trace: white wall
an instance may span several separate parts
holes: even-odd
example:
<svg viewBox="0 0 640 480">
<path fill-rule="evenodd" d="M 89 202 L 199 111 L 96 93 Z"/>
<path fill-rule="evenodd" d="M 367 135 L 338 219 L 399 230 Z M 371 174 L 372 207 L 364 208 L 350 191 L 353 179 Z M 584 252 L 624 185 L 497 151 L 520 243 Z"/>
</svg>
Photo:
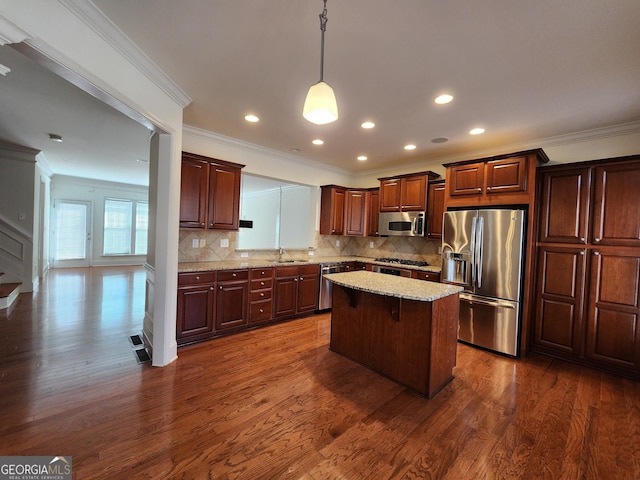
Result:
<svg viewBox="0 0 640 480">
<path fill-rule="evenodd" d="M 98 181 L 73 177 L 57 176 L 52 177 L 51 184 L 52 209 L 51 216 L 53 222 L 51 230 L 51 245 L 55 248 L 55 234 L 56 208 L 60 201 L 67 200 L 78 200 L 90 202 L 91 206 L 91 224 L 90 229 L 92 241 L 92 246 L 90 250 L 90 266 L 122 265 L 142 265 L 146 260 L 146 256 L 103 256 L 104 210 L 104 203 L 107 198 L 146 202 L 149 200 L 148 188 L 141 186 Z"/>
</svg>

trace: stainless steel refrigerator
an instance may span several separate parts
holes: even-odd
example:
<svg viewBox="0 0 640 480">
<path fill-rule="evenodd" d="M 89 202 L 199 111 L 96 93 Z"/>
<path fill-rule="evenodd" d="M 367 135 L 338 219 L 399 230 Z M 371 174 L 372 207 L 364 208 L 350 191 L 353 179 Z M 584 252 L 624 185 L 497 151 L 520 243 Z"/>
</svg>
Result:
<svg viewBox="0 0 640 480">
<path fill-rule="evenodd" d="M 476 209 L 444 212 L 443 222 L 442 265 L 441 282 L 464 286 L 464 292 L 460 294 L 458 338 L 462 341 L 511 356 L 518 356 L 522 305 L 522 278 L 524 254 L 524 231 L 526 211 L 507 209 Z"/>
</svg>

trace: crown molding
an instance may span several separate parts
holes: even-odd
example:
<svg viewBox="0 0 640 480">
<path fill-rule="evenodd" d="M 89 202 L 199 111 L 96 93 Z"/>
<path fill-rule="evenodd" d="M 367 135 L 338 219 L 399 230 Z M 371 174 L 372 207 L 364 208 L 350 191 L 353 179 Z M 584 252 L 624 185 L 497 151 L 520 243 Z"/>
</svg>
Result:
<svg viewBox="0 0 640 480">
<path fill-rule="evenodd" d="M 183 108 L 183 109 L 191 103 L 192 99 L 167 75 L 126 35 L 99 9 L 91 1 L 81 0 L 57 0 L 75 15 L 93 31 L 102 38 L 127 59 L 141 72 Z"/>
<path fill-rule="evenodd" d="M 183 125 L 183 136 L 191 136 L 191 137 L 208 139 L 227 146 L 246 149 L 253 151 L 262 155 L 282 160 L 282 159 L 324 170 L 347 176 L 353 176 L 352 172 L 341 168 L 315 161 L 302 157 L 248 142 L 214 132 L 187 125 Z"/>
<path fill-rule="evenodd" d="M 14 43 L 18 43 L 33 37 L 33 36 L 3 16 L 0 15 L 0 46 Z"/>
</svg>

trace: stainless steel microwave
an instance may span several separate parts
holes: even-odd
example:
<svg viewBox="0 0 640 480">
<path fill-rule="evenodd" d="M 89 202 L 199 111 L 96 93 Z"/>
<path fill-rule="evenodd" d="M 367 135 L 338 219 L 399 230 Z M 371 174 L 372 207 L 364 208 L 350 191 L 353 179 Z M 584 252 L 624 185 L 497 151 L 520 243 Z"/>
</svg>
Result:
<svg viewBox="0 0 640 480">
<path fill-rule="evenodd" d="M 384 236 L 424 236 L 426 228 L 426 215 L 424 211 L 413 211 L 411 212 L 381 212 L 379 215 L 379 235 Z"/>
</svg>

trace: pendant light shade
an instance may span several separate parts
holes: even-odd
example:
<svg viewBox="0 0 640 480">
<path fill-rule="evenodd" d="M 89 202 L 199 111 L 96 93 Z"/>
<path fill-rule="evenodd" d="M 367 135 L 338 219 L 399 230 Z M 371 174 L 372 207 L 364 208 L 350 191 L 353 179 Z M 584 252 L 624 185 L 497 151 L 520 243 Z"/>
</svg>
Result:
<svg viewBox="0 0 640 480">
<path fill-rule="evenodd" d="M 303 113 L 304 118 L 313 123 L 320 125 L 330 123 L 338 119 L 338 110 L 335 96 L 332 87 L 323 81 L 320 81 L 310 87 L 304 104 Z"/>
<path fill-rule="evenodd" d="M 336 99 L 333 90 L 328 84 L 323 81 L 324 59 L 324 36 L 326 29 L 327 17 L 326 0 L 324 0 L 324 7 L 323 11 L 320 15 L 321 39 L 320 72 L 320 81 L 310 87 L 303 108 L 303 117 L 312 123 L 320 125 L 330 123 L 338 119 L 338 111 Z"/>
</svg>

